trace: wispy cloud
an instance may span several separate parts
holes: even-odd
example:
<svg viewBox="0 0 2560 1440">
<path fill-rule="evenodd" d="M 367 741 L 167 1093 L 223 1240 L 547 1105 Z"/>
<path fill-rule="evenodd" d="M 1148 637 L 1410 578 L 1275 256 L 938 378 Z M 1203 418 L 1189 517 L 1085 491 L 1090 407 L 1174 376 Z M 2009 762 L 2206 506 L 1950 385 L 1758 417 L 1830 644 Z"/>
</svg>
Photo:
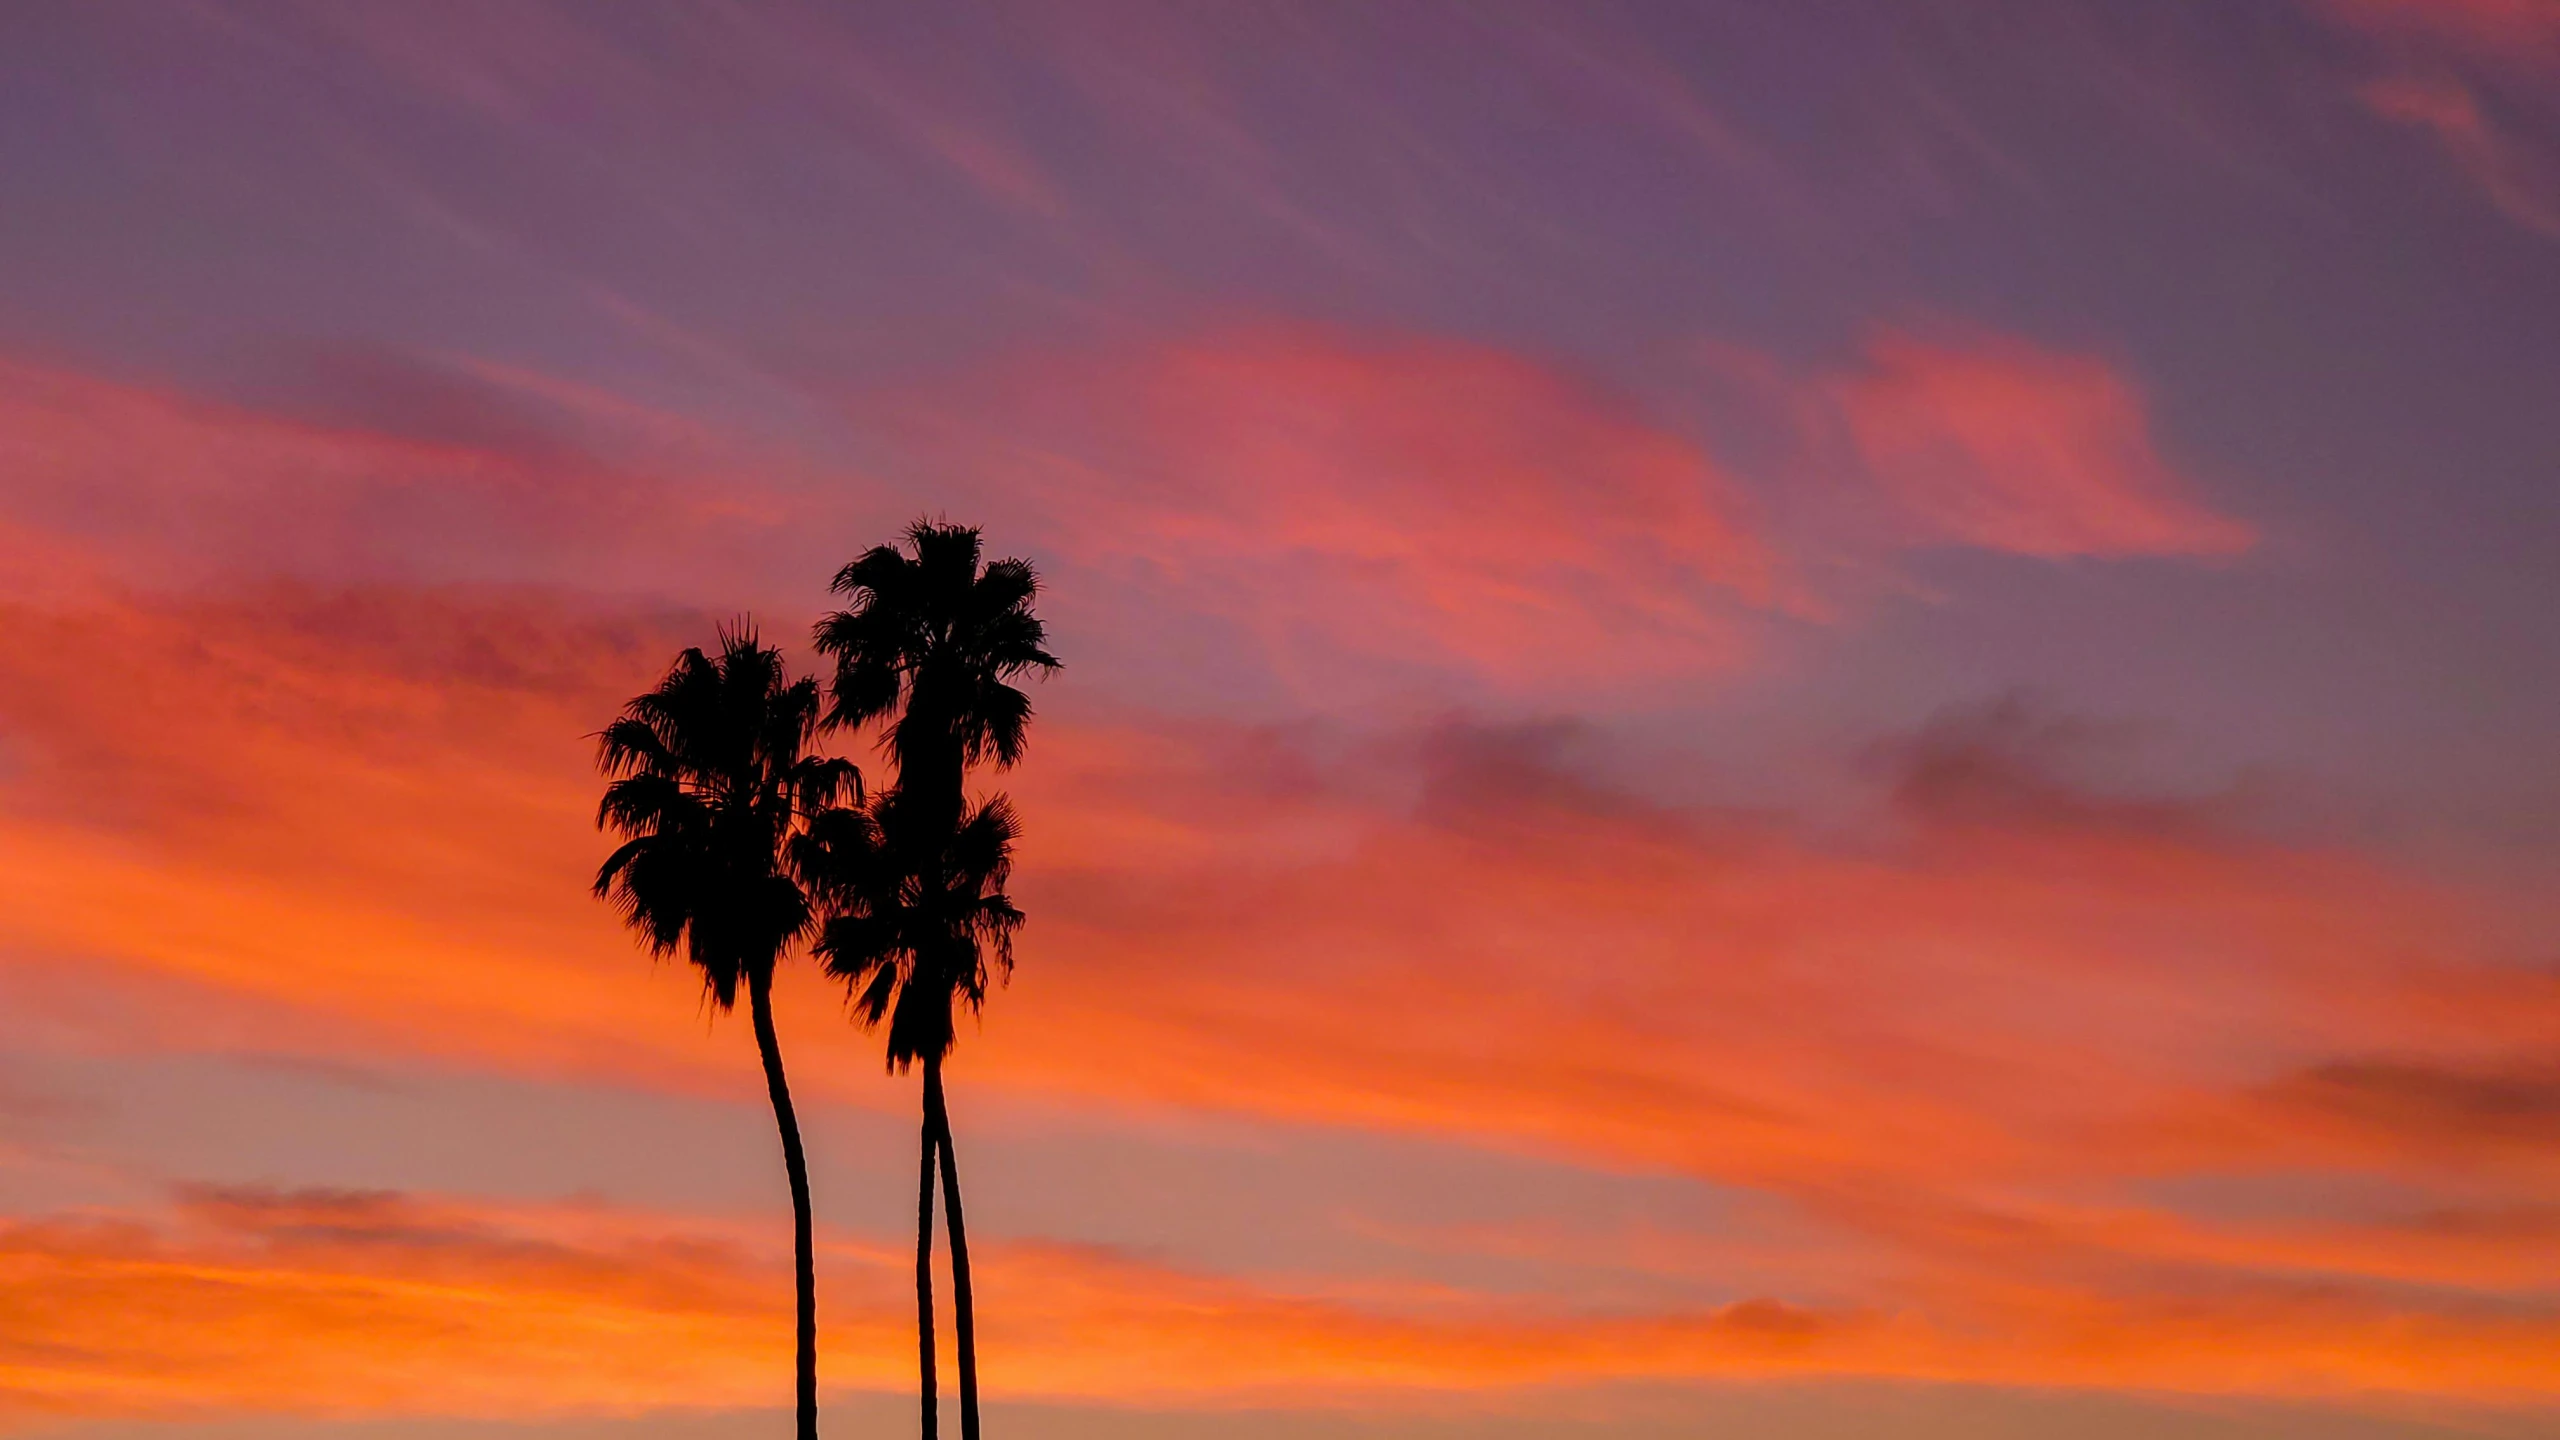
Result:
<svg viewBox="0 0 2560 1440">
<path fill-rule="evenodd" d="M 781 1377 L 787 1269 L 739 1225 L 590 1205 L 526 1206 L 387 1192 L 188 1188 L 163 1213 L 62 1216 L 0 1225 L 0 1263 L 12 1300 L 0 1313 L 0 1352 L 11 1356 L 5 1419 L 267 1413 L 534 1417 L 664 1406 L 735 1406 L 759 1400 Z M 2175 1293 L 2102 1298 L 2048 1276 L 1995 1299 L 1996 1329 L 1944 1326 L 1906 1311 L 1828 1310 L 1759 1299 L 1688 1310 L 1573 1315 L 1519 1301 L 1422 1289 L 1339 1290 L 1177 1270 L 1105 1248 L 1017 1242 L 985 1246 L 980 1264 L 992 1307 L 984 1345 L 997 1395 L 1130 1401 L 1341 1400 L 1613 1380 L 1668 1381 L 1846 1375 L 2143 1384 L 2206 1392 L 2464 1391 L 2526 1399 L 2548 1392 L 2538 1361 L 2560 1320 L 2485 1310 L 2414 1315 L 2312 1288 L 2267 1285 L 2228 1295 L 2209 1313 Z M 905 1378 L 903 1269 L 897 1244 L 836 1232 L 820 1237 L 831 1388 L 889 1388 Z"/>
<path fill-rule="evenodd" d="M 1890 330 L 1869 340 L 1862 367 L 1833 380 L 1828 387 L 1856 451 L 1883 493 L 1914 529 L 1913 537 L 2045 558 L 2152 556 L 2215 557 L 2246 551 L 2256 539 L 2251 526 L 2206 508 L 2158 451 L 2144 395 L 2129 379 L 2099 358 L 2050 350 L 2004 335 L 1940 339 Z"/>
<path fill-rule="evenodd" d="M 1257 637 L 1276 664 L 1302 667 L 1320 650 L 1458 667 L 1508 680 L 1714 670 L 1734 663 L 1740 615 L 1781 603 L 1781 561 L 1757 532 L 1742 494 L 1696 444 L 1655 426 L 1607 393 L 1513 353 L 1439 340 L 1274 328 L 1209 336 L 1100 367 L 1043 365 L 1002 381 L 1004 401 L 973 402 L 970 413 L 1000 412 L 1005 440 L 992 451 L 955 415 L 949 438 L 1051 518 L 1055 543 L 1072 564 L 1226 617 Z"/>
<path fill-rule="evenodd" d="M 2424 37 L 2456 44 L 2480 54 L 2524 65 L 2560 60 L 2560 5 L 2548 0 L 2313 0 L 2315 7 L 2370 31 Z"/>
<path fill-rule="evenodd" d="M 2492 120 L 2473 91 L 2460 80 L 2441 75 L 2428 78 L 2404 76 L 2374 81 L 2358 92 L 2366 105 L 2380 117 L 2427 131 L 2499 212 L 2528 229 L 2560 239 L 2560 171 L 2549 154 Z"/>
<path fill-rule="evenodd" d="M 2425 132 L 2499 214 L 2543 236 L 2560 238 L 2560 153 L 2554 138 L 2560 115 L 2549 99 L 2560 80 L 2560 7 L 2547 0 L 2320 0 L 2315 8 L 2366 37 L 2382 73 L 2358 87 L 2357 96 L 2371 114 Z"/>
<path fill-rule="evenodd" d="M 796 517 L 838 500 L 793 493 L 772 477 L 789 462 L 714 450 L 707 436 L 682 422 L 506 366 L 358 350 L 317 353 L 264 410 L 67 371 L 0 360 L 0 523 L 52 534 L 56 556 L 13 577 L 24 584 L 81 564 L 133 583 L 182 584 L 223 575 L 586 583 L 596 589 L 647 589 L 681 550 L 687 568 L 700 564 L 708 537 L 727 535 L 735 558 L 766 550 Z"/>
<path fill-rule="evenodd" d="M 1840 584 L 1841 566 L 1888 574 L 1905 551 L 1954 545 L 2050 559 L 2230 559 L 2256 544 L 2256 528 L 2207 505 L 2196 482 L 2164 455 L 2142 384 L 2107 359 L 1981 330 L 1875 332 L 1852 359 L 1822 367 L 1789 366 L 1734 345 L 1701 342 L 1718 360 L 1694 372 L 1691 414 L 1661 415 L 1609 384 L 1522 351 L 1420 333 L 1264 323 L 1210 327 L 1167 340 L 1072 353 L 1031 351 L 918 391 L 857 401 L 856 415 L 904 438 L 919 464 L 1038 520 L 1037 534 L 1087 597 L 1107 593 L 1144 629 L 1173 616 L 1222 623 L 1258 667 L 1276 670 L 1314 698 L 1360 670 L 1477 682 L 1498 695 L 1626 689 L 1750 670 L 1776 625 L 1844 623 L 1873 603 L 1872 584 Z M 1777 444 L 1742 466 L 1748 429 L 1780 431 Z"/>
</svg>

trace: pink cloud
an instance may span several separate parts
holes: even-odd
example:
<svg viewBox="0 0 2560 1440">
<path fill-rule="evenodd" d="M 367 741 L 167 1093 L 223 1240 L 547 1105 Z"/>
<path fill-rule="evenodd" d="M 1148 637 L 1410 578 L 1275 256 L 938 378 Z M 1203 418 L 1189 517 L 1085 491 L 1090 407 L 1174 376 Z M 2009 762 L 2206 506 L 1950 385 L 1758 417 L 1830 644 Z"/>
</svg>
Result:
<svg viewBox="0 0 2560 1440">
<path fill-rule="evenodd" d="M 2423 79 L 2403 76 L 2376 81 L 2360 89 L 2359 97 L 2377 116 L 2425 131 L 2500 213 L 2521 226 L 2560 239 L 2560 174 L 2541 153 L 2490 118 L 2469 86 L 2446 75 Z"/>
<path fill-rule="evenodd" d="M 2560 239 L 2560 159 L 2536 131 L 2560 116 L 2552 107 L 2555 79 L 2560 79 L 2560 4 L 2552 0 L 2321 0 L 2316 9 L 2365 36 L 2381 74 L 2357 87 L 2356 98 L 2375 116 L 2428 134 L 2452 164 L 2502 216 L 2540 235 Z"/>
<path fill-rule="evenodd" d="M 2560 59 L 2560 0 L 2314 0 L 2315 6 L 2359 28 L 2379 34 L 2426 38 L 2455 44 L 2483 59 L 2530 64 Z"/>
<path fill-rule="evenodd" d="M 1868 342 L 1864 368 L 1829 380 L 1827 390 L 1854 448 L 1884 498 L 1899 513 L 1914 543 L 1954 543 L 2044 558 L 2156 556 L 2223 557 L 2247 550 L 2256 539 L 2253 527 L 2208 508 L 2157 448 L 2145 398 L 2134 383 L 2098 357 L 2047 350 L 2020 339 L 1989 334 L 1937 340 L 1889 330 Z"/>
<path fill-rule="evenodd" d="M 13 591 L 73 572 L 157 585 L 194 583 L 216 575 L 290 575 L 319 579 L 508 580 L 642 590 L 702 580 L 711 569 L 761 576 L 774 552 L 836 507 L 832 500 L 756 477 L 799 468 L 769 457 L 761 466 L 682 420 L 502 365 L 351 354 L 324 358 L 321 414 L 306 419 L 0 358 L 0 547 L 21 545 L 44 560 L 9 577 Z M 810 574 L 823 575 L 824 557 L 811 556 Z"/>
<path fill-rule="evenodd" d="M 1849 371 L 1809 375 L 1727 346 L 1700 377 L 1709 394 L 1731 402 L 1693 431 L 1647 417 L 1624 399 L 1518 354 L 1431 338 L 1266 328 L 1222 331 L 1101 361 L 1025 360 L 933 441 L 1050 516 L 1057 548 L 1116 587 L 1222 616 L 1256 636 L 1275 666 L 1317 673 L 1345 655 L 1458 669 L 1516 689 L 1725 671 L 1745 663 L 1767 616 L 1837 620 L 1844 598 L 1811 581 L 1815 560 L 1880 569 L 1893 549 L 1956 544 L 2048 558 L 2231 557 L 2256 543 L 2253 526 L 2212 509 L 2160 450 L 2142 388 L 2104 360 L 1981 331 L 1944 339 L 1885 331 Z M 1736 474 L 1713 451 L 1742 412 L 1778 417 L 1788 455 L 1760 474 Z M 1001 412 L 1001 446 L 973 422 Z"/>
<path fill-rule="evenodd" d="M 1890 334 L 1871 346 L 1869 369 L 1842 378 L 1764 375 L 1784 413 L 1826 430 L 1808 470 L 1850 455 L 1850 476 L 1735 476 L 1700 438 L 1649 418 L 1621 397 L 1522 355 L 1444 340 L 1263 327 L 1106 356 L 1028 361 L 906 408 L 943 417 L 925 452 L 1032 519 L 1032 540 L 1077 573 L 1077 592 L 1154 625 L 1202 618 L 1249 638 L 1244 657 L 1313 692 L 1356 670 L 1397 685 L 1458 675 L 1516 693 L 1729 672 L 1750 662 L 1773 616 L 1836 620 L 1839 601 L 1807 580 L 1806 556 L 1863 543 L 1882 507 L 1886 544 L 1964 543 L 2042 555 L 2225 555 L 2249 543 L 2248 527 L 2202 509 L 2154 449 L 2138 390 L 2100 363 L 1998 338 L 1937 346 Z M 623 401 L 497 365 L 352 354 L 321 356 L 287 416 L 34 367 L 0 364 L 0 544 L 42 557 L 16 570 L 17 592 L 68 572 L 156 584 L 271 572 L 311 579 L 497 580 L 758 599 L 815 586 L 853 512 L 902 504 L 867 482 L 809 471 Z M 1845 492 L 1863 506 L 1848 528 L 1778 530 L 1769 517 L 1799 508 L 1790 487 Z"/>
<path fill-rule="evenodd" d="M 1014 447 L 992 462 L 1053 515 L 1059 543 L 1071 558 L 1223 614 L 1257 633 L 1283 666 L 1321 649 L 1467 668 L 1511 683 L 1726 668 L 1739 658 L 1741 615 L 1788 604 L 1780 561 L 1756 530 L 1739 490 L 1697 444 L 1656 426 L 1595 388 L 1515 354 L 1447 341 L 1268 329 L 1220 335 L 1108 364 L 1047 367 L 1016 382 Z"/>
</svg>

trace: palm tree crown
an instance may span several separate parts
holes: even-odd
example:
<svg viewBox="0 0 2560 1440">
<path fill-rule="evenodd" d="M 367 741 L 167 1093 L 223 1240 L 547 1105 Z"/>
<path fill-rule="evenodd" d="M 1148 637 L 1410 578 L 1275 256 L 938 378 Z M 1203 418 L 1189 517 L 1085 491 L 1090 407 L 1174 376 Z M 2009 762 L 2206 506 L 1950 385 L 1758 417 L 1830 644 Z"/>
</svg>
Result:
<svg viewBox="0 0 2560 1440">
<path fill-rule="evenodd" d="M 1060 663 L 1045 650 L 1046 629 L 1031 609 L 1039 584 L 1030 564 L 1014 558 L 982 564 L 978 529 L 919 520 L 907 530 L 905 551 L 893 545 L 876 546 L 839 570 L 831 588 L 852 602 L 816 626 L 816 647 L 836 660 L 832 702 L 824 721 L 829 728 L 883 723 L 887 747 L 898 764 L 901 788 L 918 797 L 933 794 L 956 810 L 966 767 L 992 757 L 1000 770 L 1019 761 L 1032 709 L 1027 695 L 1010 682 L 1029 672 L 1052 673 Z"/>
<path fill-rule="evenodd" d="M 1000 795 L 969 810 L 955 830 L 944 830 L 902 795 L 892 794 L 867 813 L 839 810 L 811 829 L 797 852 L 797 863 L 829 911 L 812 951 L 830 974 L 846 982 L 855 1012 L 868 1029 L 886 1024 L 887 1061 L 894 1070 L 947 1057 L 956 1041 L 955 1014 L 982 1008 L 992 979 L 1009 978 L 1013 962 L 1012 941 L 1024 917 L 1005 892 L 1018 825 L 1010 803 Z"/>
<path fill-rule="evenodd" d="M 813 819 L 861 793 L 860 776 L 850 761 L 808 753 L 820 720 L 820 694 L 815 678 L 789 679 L 778 650 L 760 645 L 751 627 L 724 628 L 717 658 L 688 647 L 658 687 L 636 698 L 600 735 L 600 764 L 610 778 L 597 821 L 627 837 L 599 869 L 594 886 L 661 957 L 685 950 L 721 1011 L 733 1007 L 741 982 L 768 976 L 783 951 L 811 928 L 813 908 L 788 867 L 788 842 Z"/>
</svg>

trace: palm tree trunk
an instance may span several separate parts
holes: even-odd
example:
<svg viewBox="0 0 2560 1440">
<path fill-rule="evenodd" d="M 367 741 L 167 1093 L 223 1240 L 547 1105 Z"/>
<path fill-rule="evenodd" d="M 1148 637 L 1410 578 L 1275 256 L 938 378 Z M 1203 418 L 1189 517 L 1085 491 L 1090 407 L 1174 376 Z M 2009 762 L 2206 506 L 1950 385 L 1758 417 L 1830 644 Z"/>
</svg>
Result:
<svg viewBox="0 0 2560 1440">
<path fill-rule="evenodd" d="M 751 1016 L 772 1105 L 780 1132 L 794 1211 L 796 1306 L 796 1407 L 798 1440 L 817 1440 L 816 1331 L 812 1213 L 805 1155 L 773 1022 L 769 972 L 750 975 Z"/>
<path fill-rule="evenodd" d="M 937 1140 L 929 1090 L 921 1132 L 918 1242 L 916 1263 L 922 1440 L 937 1440 L 938 1432 L 931 1262 L 933 1223 L 933 1194 Z"/>
<path fill-rule="evenodd" d="M 939 1140 L 943 1194 L 948 1222 L 954 1287 L 956 1348 L 960 1390 L 963 1440 L 980 1440 L 972 1288 L 956 1160 L 941 1078 L 939 1058 L 928 1059 L 926 1078 L 929 1112 Z"/>
</svg>

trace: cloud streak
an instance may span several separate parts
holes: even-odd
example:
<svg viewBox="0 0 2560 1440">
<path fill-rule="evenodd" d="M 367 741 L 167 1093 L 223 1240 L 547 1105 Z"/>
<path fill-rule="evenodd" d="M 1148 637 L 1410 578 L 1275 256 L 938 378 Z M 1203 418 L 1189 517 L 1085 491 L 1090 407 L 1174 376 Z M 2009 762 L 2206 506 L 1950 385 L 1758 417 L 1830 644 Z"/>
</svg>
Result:
<svg viewBox="0 0 2560 1440">
<path fill-rule="evenodd" d="M 1783 562 L 1759 531 L 1743 493 L 1697 444 L 1655 425 L 1598 388 L 1509 352 L 1424 337 L 1262 327 L 1209 334 L 1103 366 L 1026 365 L 996 383 L 1005 399 L 975 408 L 1008 416 L 1006 447 L 982 458 L 1053 516 L 1057 542 L 1079 565 L 1236 622 L 1281 666 L 1305 669 L 1321 651 L 1460 668 L 1504 683 L 1718 670 L 1736 663 L 1746 616 L 1784 604 Z"/>
<path fill-rule="evenodd" d="M 2357 87 L 2355 96 L 2374 117 L 2425 133 L 2486 201 L 2508 220 L 2545 238 L 2560 238 L 2560 153 L 2553 149 L 2554 126 L 2560 118 L 2548 99 L 2560 74 L 2560 7 L 2543 0 L 2324 0 L 2317 8 L 2367 39 L 2382 73 Z"/>
<path fill-rule="evenodd" d="M 715 553 L 749 573 L 776 547 L 862 498 L 858 481 L 816 496 L 788 482 L 796 466 L 721 446 L 696 426 L 554 378 L 494 364 L 347 350 L 313 356 L 308 377 L 267 410 L 0 359 L 0 526 L 19 535 L 29 558 L 14 585 L 111 580 L 150 587 L 246 576 L 304 580 L 577 584 L 596 590 L 645 593 L 672 573 L 695 577 Z"/>
<path fill-rule="evenodd" d="M 1513 351 L 1419 334 L 1269 325 L 1226 326 L 1096 356 L 1034 353 L 881 409 L 927 462 L 1037 515 L 1083 591 L 1106 590 L 1141 629 L 1174 615 L 1213 620 L 1311 699 L 1351 674 L 1456 677 L 1511 696 L 1596 687 L 1605 693 L 1750 670 L 1784 625 L 1835 624 L 1874 603 L 1846 572 L 1889 573 L 1910 549 L 1964 547 L 2050 560 L 2156 558 L 2226 562 L 2256 545 L 2255 527 L 2212 509 L 2160 450 L 2143 388 L 2108 361 L 1999 334 L 1877 331 L 1849 366 L 1801 371 L 1722 345 L 1732 362 L 1696 377 L 1706 420 L 1674 424 L 1606 385 Z M 1772 411 L 1786 442 L 1748 469 L 1718 457 L 1744 448 L 1728 417 Z"/>
<path fill-rule="evenodd" d="M 1862 368 L 1832 381 L 1828 390 L 1853 445 L 1887 501 L 1901 511 L 1919 543 L 1951 543 L 2040 558 L 2226 557 L 2249 549 L 2257 537 L 2249 525 L 2207 509 L 2157 451 L 2144 396 L 2124 376 L 2094 357 L 2054 352 L 2009 337 L 1981 336 L 1949 341 L 1887 330 L 1869 340 Z"/>
<path fill-rule="evenodd" d="M 2371 82 L 2358 93 L 2368 108 L 2384 119 L 2426 131 L 2499 212 L 2524 227 L 2550 238 L 2560 238 L 2560 181 L 2544 154 L 2491 119 L 2472 89 L 2450 76 L 2427 79 L 2405 76 Z"/>
<path fill-rule="evenodd" d="M 778 1381 L 787 1269 L 734 1224 L 592 1206 L 503 1206 L 438 1195 L 194 1187 L 160 1214 L 63 1216 L 0 1226 L 2 1419 L 213 1414 L 535 1416 L 754 1403 Z M 2483 1312 L 2412 1318 L 2312 1290 L 2265 1288 L 2204 1316 L 2170 1296 L 2108 1300 L 2052 1286 L 2002 1297 L 1999 1333 L 1939 1327 L 1911 1314 L 1813 1310 L 1762 1298 L 1688 1311 L 1583 1315 L 1428 1289 L 1331 1293 L 1174 1269 L 1096 1247 L 997 1242 L 980 1259 L 992 1307 L 984 1346 L 999 1395 L 1178 1403 L 1366 1398 L 1573 1383 L 1861 1375 L 2167 1385 L 2188 1390 L 2326 1394 L 2349 1388 L 2544 1396 L 2548 1378 L 2536 1362 L 2560 1320 Z M 821 1238 L 830 1387 L 839 1392 L 896 1386 L 903 1317 L 899 1246 L 835 1231 Z"/>
</svg>

